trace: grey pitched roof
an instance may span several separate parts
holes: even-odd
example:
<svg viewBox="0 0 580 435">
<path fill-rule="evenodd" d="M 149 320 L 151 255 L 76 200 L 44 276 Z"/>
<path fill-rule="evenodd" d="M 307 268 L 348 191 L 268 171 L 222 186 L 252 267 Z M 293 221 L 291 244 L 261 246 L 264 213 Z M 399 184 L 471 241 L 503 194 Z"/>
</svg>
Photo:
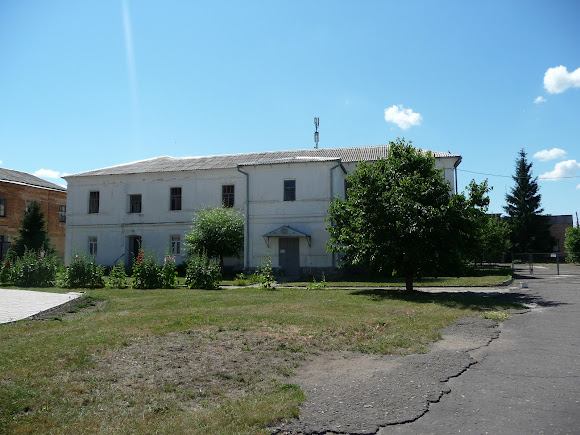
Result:
<svg viewBox="0 0 580 435">
<path fill-rule="evenodd" d="M 342 163 L 355 162 L 362 160 L 371 161 L 386 157 L 388 152 L 389 145 L 339 148 L 325 148 L 300 150 L 278 151 L 209 156 L 176 158 L 168 156 L 164 156 L 70 175 L 65 178 L 88 176 L 134 174 L 142 173 L 173 172 L 198 170 L 221 169 L 235 168 L 239 166 L 250 165 L 318 161 L 328 161 L 341 159 Z M 449 153 L 432 152 L 435 158 L 448 157 L 460 158 L 461 156 Z"/>
<path fill-rule="evenodd" d="M 26 185 L 42 188 L 62 191 L 66 191 L 66 188 L 27 173 L 9 169 L 0 168 L 0 181 L 1 181 Z"/>
</svg>

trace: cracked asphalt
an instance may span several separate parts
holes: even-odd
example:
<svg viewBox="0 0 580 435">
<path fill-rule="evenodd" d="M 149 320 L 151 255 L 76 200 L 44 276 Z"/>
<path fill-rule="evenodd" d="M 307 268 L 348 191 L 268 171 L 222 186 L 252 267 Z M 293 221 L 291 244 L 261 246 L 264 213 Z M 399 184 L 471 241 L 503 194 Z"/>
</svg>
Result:
<svg viewBox="0 0 580 435">
<path fill-rule="evenodd" d="M 523 278 L 529 287 L 517 289 L 511 296 L 529 305 L 531 310 L 515 313 L 502 324 L 479 318 L 465 318 L 444 331 L 442 340 L 433 345 L 430 352 L 424 355 L 396 356 L 372 356 L 356 354 L 342 354 L 321 355 L 306 365 L 292 382 L 299 384 L 308 398 L 301 408 L 299 418 L 271 430 L 278 434 L 454 434 L 459 433 L 488 434 L 580 434 L 580 275 Z"/>
</svg>

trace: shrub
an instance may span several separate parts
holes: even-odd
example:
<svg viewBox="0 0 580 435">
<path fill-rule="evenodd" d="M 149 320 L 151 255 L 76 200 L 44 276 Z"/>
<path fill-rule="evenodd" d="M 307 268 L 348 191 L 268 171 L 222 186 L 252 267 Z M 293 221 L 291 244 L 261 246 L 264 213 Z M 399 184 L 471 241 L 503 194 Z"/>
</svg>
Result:
<svg viewBox="0 0 580 435">
<path fill-rule="evenodd" d="M 221 272 L 218 262 L 214 259 L 207 258 L 207 253 L 203 252 L 200 254 L 194 254 L 189 261 L 186 273 L 186 279 L 185 281 L 188 288 L 211 289 L 218 289 L 221 278 Z"/>
<path fill-rule="evenodd" d="M 125 268 L 123 264 L 119 262 L 110 270 L 109 276 L 108 287 L 113 288 L 117 288 L 122 289 L 128 287 L 127 280 L 127 276 Z"/>
<path fill-rule="evenodd" d="M 272 264 L 270 254 L 268 254 L 267 258 L 262 261 L 255 274 L 259 277 L 260 288 L 265 289 L 275 289 L 274 283 L 275 281 L 272 268 Z"/>
<path fill-rule="evenodd" d="M 54 285 L 58 271 L 59 261 L 54 255 L 50 254 L 43 250 L 39 251 L 26 250 L 22 257 L 15 259 L 13 263 L 10 267 L 7 275 L 9 281 L 18 286 L 29 287 L 44 287 Z"/>
<path fill-rule="evenodd" d="M 137 257 L 134 261 L 132 270 L 133 284 L 133 288 L 142 289 L 150 289 L 162 287 L 162 283 L 161 268 L 156 262 L 152 252 L 140 249 Z"/>
<path fill-rule="evenodd" d="M 163 288 L 174 288 L 176 283 L 177 272 L 177 268 L 175 262 L 175 257 L 168 254 L 166 254 L 164 259 L 164 263 L 161 269 L 161 278 L 162 284 L 161 282 Z"/>
<path fill-rule="evenodd" d="M 104 266 L 96 265 L 94 257 L 88 257 L 83 254 L 74 254 L 71 262 L 67 268 L 64 279 L 64 286 L 70 288 L 101 288 L 105 286 L 104 278 Z"/>
</svg>

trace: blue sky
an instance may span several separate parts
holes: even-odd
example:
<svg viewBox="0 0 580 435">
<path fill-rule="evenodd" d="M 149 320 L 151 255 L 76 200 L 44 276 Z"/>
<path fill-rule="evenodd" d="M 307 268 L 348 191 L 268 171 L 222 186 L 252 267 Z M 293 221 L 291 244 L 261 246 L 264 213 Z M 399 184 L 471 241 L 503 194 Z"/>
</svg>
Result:
<svg viewBox="0 0 580 435">
<path fill-rule="evenodd" d="M 487 178 L 492 187 L 490 212 L 502 212 L 519 149 L 524 148 L 533 164 L 533 174 L 539 177 L 543 208 L 549 214 L 572 214 L 580 208 L 580 6 L 578 1 L 287 1 L 146 1 L 1 0 L 0 4 L 0 166 L 36 174 L 56 183 L 65 184 L 59 176 L 164 155 L 179 157 L 275 150 L 313 148 L 314 116 L 320 117 L 320 148 L 379 145 L 402 136 L 420 148 L 457 153 L 464 157 L 457 174 L 460 191 L 473 179 L 479 182 Z"/>
</svg>

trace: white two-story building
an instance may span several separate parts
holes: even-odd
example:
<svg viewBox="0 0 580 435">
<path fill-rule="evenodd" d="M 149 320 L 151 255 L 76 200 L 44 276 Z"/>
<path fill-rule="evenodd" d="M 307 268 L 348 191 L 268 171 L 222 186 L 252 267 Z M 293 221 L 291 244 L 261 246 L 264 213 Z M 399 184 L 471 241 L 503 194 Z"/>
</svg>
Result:
<svg viewBox="0 0 580 435">
<path fill-rule="evenodd" d="M 176 256 L 176 263 L 187 260 L 183 244 L 194 214 L 200 209 L 222 205 L 235 208 L 245 219 L 245 247 L 239 258 L 226 258 L 225 265 L 239 270 L 256 268 L 269 254 L 273 265 L 288 275 L 335 268 L 337 255 L 326 252 L 328 207 L 334 196 L 344 197 L 346 176 L 355 169 L 358 161 L 373 161 L 387 156 L 388 145 L 363 147 L 298 150 L 184 158 L 160 157 L 66 176 L 67 193 L 66 258 L 78 252 L 94 255 L 99 264 L 110 266 L 120 260 L 128 265 L 140 246 L 153 250 L 161 260 L 168 251 Z M 456 168 L 461 161 L 460 155 L 434 152 L 436 165 L 455 189 Z"/>
</svg>

